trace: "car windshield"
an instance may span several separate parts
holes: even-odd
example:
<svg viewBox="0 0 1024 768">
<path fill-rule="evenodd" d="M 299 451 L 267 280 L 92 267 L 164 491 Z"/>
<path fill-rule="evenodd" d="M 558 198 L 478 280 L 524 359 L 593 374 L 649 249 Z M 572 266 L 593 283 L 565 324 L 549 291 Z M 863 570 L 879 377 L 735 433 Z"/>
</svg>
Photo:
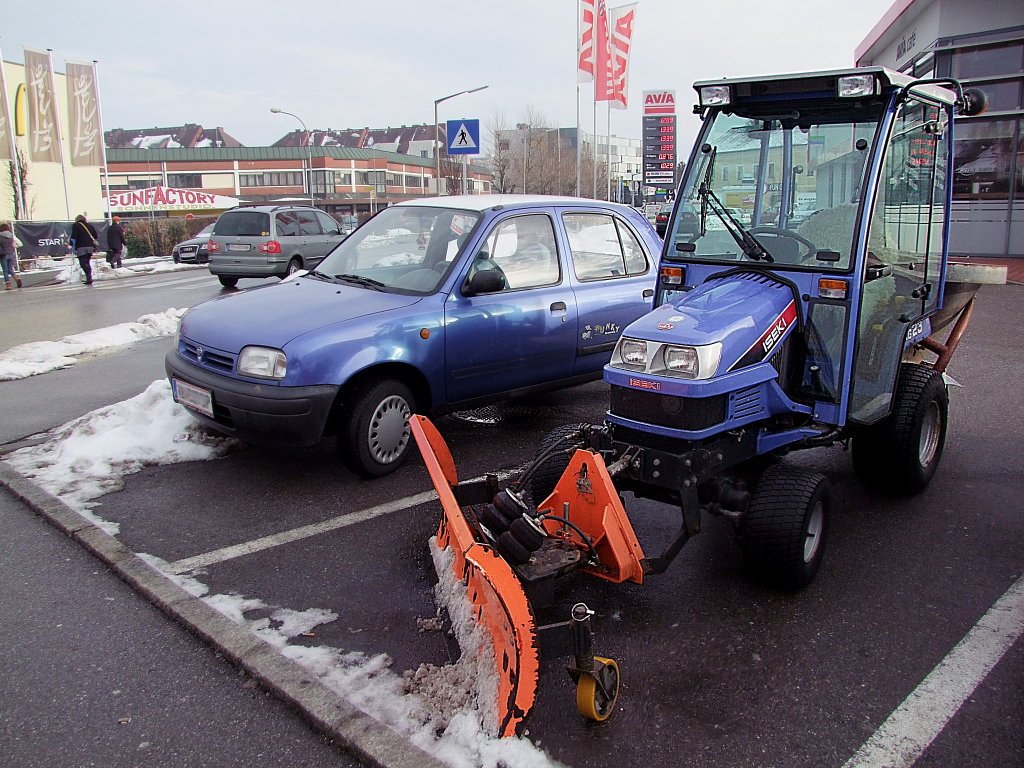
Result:
<svg viewBox="0 0 1024 768">
<path fill-rule="evenodd" d="M 692 243 L 693 252 L 685 251 L 686 258 L 713 262 L 766 261 L 778 266 L 840 271 L 850 269 L 854 229 L 865 170 L 865 160 L 878 122 L 866 118 L 856 122 L 835 110 L 823 110 L 805 115 L 794 112 L 782 116 L 717 113 L 697 155 L 695 173 L 688 173 L 667 240 L 676 245 Z"/>
<path fill-rule="evenodd" d="M 332 251 L 316 269 L 316 275 L 372 289 L 429 294 L 436 290 L 482 217 L 478 212 L 427 206 L 393 206 L 382 211 L 358 229 Z"/>
</svg>

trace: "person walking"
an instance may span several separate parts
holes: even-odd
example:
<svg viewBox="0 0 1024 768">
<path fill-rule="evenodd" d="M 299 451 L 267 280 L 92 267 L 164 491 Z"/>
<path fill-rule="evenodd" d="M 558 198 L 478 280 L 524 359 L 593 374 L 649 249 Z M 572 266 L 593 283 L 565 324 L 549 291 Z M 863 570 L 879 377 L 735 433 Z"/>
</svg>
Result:
<svg viewBox="0 0 1024 768">
<path fill-rule="evenodd" d="M 109 265 L 113 268 L 118 268 L 124 265 L 122 259 L 126 243 L 124 230 L 120 223 L 120 217 L 115 215 L 107 231 L 107 242 L 108 246 L 107 259 Z"/>
<path fill-rule="evenodd" d="M 17 287 L 21 288 L 23 284 L 21 277 L 17 273 L 17 248 L 23 245 L 15 235 L 9 223 L 2 223 L 0 227 L 0 263 L 2 263 L 2 270 L 5 289 L 10 291 L 13 287 L 12 283 L 16 283 Z"/>
<path fill-rule="evenodd" d="M 74 243 L 75 253 L 85 276 L 85 285 L 92 285 L 91 257 L 99 245 L 96 230 L 87 221 L 84 215 L 80 214 L 76 217 L 71 234 L 71 239 Z"/>
</svg>

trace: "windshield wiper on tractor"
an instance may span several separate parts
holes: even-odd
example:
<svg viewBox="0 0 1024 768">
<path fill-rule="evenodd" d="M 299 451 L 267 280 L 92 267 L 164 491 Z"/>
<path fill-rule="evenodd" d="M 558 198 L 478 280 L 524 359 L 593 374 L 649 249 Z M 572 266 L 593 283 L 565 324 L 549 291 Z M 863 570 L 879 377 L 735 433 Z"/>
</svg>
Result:
<svg viewBox="0 0 1024 768">
<path fill-rule="evenodd" d="M 700 232 L 702 236 L 706 233 L 706 223 L 707 211 L 709 207 L 722 222 L 727 230 L 747 257 L 756 261 L 763 260 L 772 264 L 774 259 L 764 246 L 738 222 L 721 202 L 710 186 L 715 158 L 717 153 L 717 148 L 710 148 L 710 155 L 704 174 L 698 189 L 698 195 L 701 203 Z"/>
</svg>

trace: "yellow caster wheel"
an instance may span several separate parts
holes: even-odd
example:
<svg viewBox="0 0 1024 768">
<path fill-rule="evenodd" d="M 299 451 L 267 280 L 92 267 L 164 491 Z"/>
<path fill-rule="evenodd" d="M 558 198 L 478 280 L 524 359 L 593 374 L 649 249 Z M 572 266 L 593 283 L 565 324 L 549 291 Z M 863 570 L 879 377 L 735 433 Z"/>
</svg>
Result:
<svg viewBox="0 0 1024 768">
<path fill-rule="evenodd" d="M 584 718 L 597 722 L 605 722 L 614 711 L 619 689 L 620 678 L 618 666 L 614 660 L 602 657 L 594 657 L 595 667 L 592 674 L 582 674 L 577 681 L 577 708 Z"/>
</svg>

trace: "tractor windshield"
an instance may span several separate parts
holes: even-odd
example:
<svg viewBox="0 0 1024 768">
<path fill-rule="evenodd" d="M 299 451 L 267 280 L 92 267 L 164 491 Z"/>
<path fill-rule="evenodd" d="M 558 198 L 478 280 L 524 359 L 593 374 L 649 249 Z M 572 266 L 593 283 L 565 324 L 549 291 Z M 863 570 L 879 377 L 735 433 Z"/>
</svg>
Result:
<svg viewBox="0 0 1024 768">
<path fill-rule="evenodd" d="M 776 116 L 717 113 L 682 187 L 667 240 L 686 252 L 686 258 L 710 262 L 771 261 L 774 268 L 803 268 L 819 271 L 846 271 L 852 264 L 854 225 L 863 184 L 865 163 L 878 122 L 845 120 L 840 112 L 824 110 L 804 116 L 795 111 Z"/>
</svg>

